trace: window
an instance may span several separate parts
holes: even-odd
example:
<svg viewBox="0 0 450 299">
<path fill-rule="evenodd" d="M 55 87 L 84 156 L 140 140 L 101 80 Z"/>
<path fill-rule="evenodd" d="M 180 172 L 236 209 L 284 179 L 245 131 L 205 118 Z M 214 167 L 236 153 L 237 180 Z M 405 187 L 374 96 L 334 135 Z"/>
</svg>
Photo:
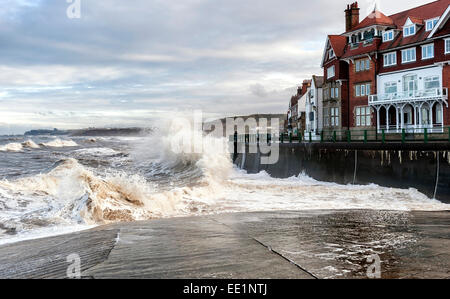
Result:
<svg viewBox="0 0 450 299">
<path fill-rule="evenodd" d="M 331 126 L 339 126 L 339 108 L 330 108 L 331 112 L 331 118 L 330 116 L 331 122 Z"/>
<path fill-rule="evenodd" d="M 403 79 L 403 90 L 407 96 L 415 96 L 417 92 L 418 88 L 418 76 L 416 75 L 405 75 Z"/>
<path fill-rule="evenodd" d="M 335 92 L 334 88 L 331 88 L 331 98 L 335 98 L 335 97 L 334 90 Z"/>
<path fill-rule="evenodd" d="M 445 54 L 450 54 L 450 39 L 446 39 L 445 42 Z"/>
<path fill-rule="evenodd" d="M 333 49 L 330 49 L 329 52 L 329 59 L 333 58 L 334 56 L 335 58 L 335 54 Z"/>
<path fill-rule="evenodd" d="M 393 40 L 394 36 L 394 34 L 393 30 L 389 30 L 391 31 L 387 31 L 383 33 L 383 42 L 385 42 Z"/>
<path fill-rule="evenodd" d="M 395 52 L 391 52 L 393 53 L 388 53 L 383 55 L 384 66 L 386 67 L 388 66 L 392 66 L 397 64 L 397 53 Z"/>
<path fill-rule="evenodd" d="M 355 87 L 355 91 L 356 97 L 360 97 L 361 95 L 361 85 L 356 85 Z"/>
<path fill-rule="evenodd" d="M 356 97 L 359 97 L 366 96 L 370 95 L 371 91 L 371 83 L 364 83 L 366 84 L 361 84 L 355 85 L 355 93 Z"/>
<path fill-rule="evenodd" d="M 403 32 L 403 36 L 406 37 L 410 36 L 415 35 L 416 28 L 415 25 L 409 25 L 411 26 L 404 27 Z"/>
<path fill-rule="evenodd" d="M 424 81 L 425 83 L 425 88 L 426 90 L 439 89 L 440 87 L 440 80 L 439 76 L 433 76 L 429 77 L 426 77 Z"/>
<path fill-rule="evenodd" d="M 437 23 L 439 19 L 440 18 L 434 18 L 436 19 L 427 20 L 426 23 L 426 31 L 430 31 L 433 30 L 433 29 Z"/>
<path fill-rule="evenodd" d="M 405 63 L 412 62 L 416 61 L 416 48 L 411 48 L 402 51 L 402 63 Z"/>
<path fill-rule="evenodd" d="M 339 96 L 339 90 L 336 86 L 335 91 L 335 98 L 338 98 Z"/>
<path fill-rule="evenodd" d="M 366 60 L 359 60 L 355 62 L 355 71 L 358 72 L 368 70 L 370 70 L 370 60 L 368 59 L 364 59 Z"/>
<path fill-rule="evenodd" d="M 422 59 L 429 59 L 434 57 L 434 44 L 430 44 L 422 46 Z"/>
<path fill-rule="evenodd" d="M 328 79 L 334 77 L 335 75 L 335 66 L 332 66 L 328 68 L 327 71 L 327 77 Z"/>
<path fill-rule="evenodd" d="M 327 127 L 329 126 L 330 120 L 329 110 L 328 108 L 324 108 L 323 110 L 324 118 L 324 126 Z"/>
<path fill-rule="evenodd" d="M 384 84 L 384 88 L 385 94 L 393 94 L 397 93 L 397 82 L 388 82 Z"/>
<path fill-rule="evenodd" d="M 371 108 L 367 106 L 365 107 L 356 107 L 355 115 L 356 117 L 356 126 L 371 126 Z"/>
<path fill-rule="evenodd" d="M 441 124 L 442 124 L 442 106 L 441 104 L 437 104 L 436 107 L 436 123 Z"/>
</svg>

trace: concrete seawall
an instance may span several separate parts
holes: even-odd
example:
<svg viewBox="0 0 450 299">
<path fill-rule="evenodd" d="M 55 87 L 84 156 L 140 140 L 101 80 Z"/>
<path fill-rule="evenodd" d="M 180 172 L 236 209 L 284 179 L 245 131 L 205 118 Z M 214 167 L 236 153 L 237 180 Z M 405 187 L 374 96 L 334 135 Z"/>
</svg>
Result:
<svg viewBox="0 0 450 299">
<path fill-rule="evenodd" d="M 279 161 L 272 165 L 264 165 L 260 163 L 261 153 L 249 153 L 248 144 L 246 148 L 246 153 L 235 155 L 234 160 L 235 164 L 251 173 L 257 173 L 264 170 L 273 177 L 280 178 L 285 178 L 298 175 L 303 173 L 317 180 L 342 184 L 368 184 L 372 183 L 387 187 L 404 188 L 415 188 L 429 197 L 433 197 L 446 203 L 450 203 L 450 147 L 448 143 L 421 144 L 413 144 L 389 143 L 385 144 L 341 143 L 282 143 L 279 148 Z"/>
</svg>

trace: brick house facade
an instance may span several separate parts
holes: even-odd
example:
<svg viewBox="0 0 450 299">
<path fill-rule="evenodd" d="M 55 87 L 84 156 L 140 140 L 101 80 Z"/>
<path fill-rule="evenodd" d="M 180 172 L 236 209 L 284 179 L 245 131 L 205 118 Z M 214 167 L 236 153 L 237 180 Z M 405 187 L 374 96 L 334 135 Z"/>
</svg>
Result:
<svg viewBox="0 0 450 299">
<path fill-rule="evenodd" d="M 427 129 L 431 132 L 442 132 L 445 126 L 450 126 L 450 109 L 448 105 L 448 89 L 450 85 L 450 0 L 440 0 L 389 16 L 385 15 L 376 8 L 363 21 L 359 21 L 359 8 L 357 2 L 347 6 L 345 12 L 346 30 L 343 34 L 328 36 L 322 61 L 325 81 L 323 87 L 324 131 L 328 124 L 333 124 L 332 129 L 373 129 L 384 130 L 388 133 L 398 133 L 404 130 L 411 132 Z M 339 123 L 328 123 L 329 109 L 339 109 Z M 335 90 L 331 92 L 333 88 L 338 88 L 338 96 Z"/>
</svg>

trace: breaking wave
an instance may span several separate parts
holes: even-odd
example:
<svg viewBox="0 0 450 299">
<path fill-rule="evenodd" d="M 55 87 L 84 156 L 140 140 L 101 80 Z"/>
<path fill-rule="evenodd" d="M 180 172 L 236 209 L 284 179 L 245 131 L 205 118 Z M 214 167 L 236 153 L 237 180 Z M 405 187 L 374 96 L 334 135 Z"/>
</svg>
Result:
<svg viewBox="0 0 450 299">
<path fill-rule="evenodd" d="M 47 172 L 32 176 L 0 181 L 0 229 L 18 232 L 61 224 L 95 225 L 123 221 L 146 220 L 158 218 L 250 211 L 336 209 L 417 210 L 449 210 L 450 206 L 429 198 L 414 189 L 403 190 L 372 185 L 366 186 L 342 185 L 317 181 L 303 174 L 287 179 L 274 179 L 264 172 L 252 175 L 234 167 L 227 149 L 226 140 L 202 136 L 202 132 L 192 132 L 185 124 L 176 123 L 147 137 L 127 141 L 129 158 L 139 171 L 121 167 L 101 169 L 91 168 L 83 164 L 79 156 L 88 155 L 107 159 L 123 152 L 105 147 L 84 148 L 67 153 L 72 157 L 62 159 Z M 193 143 L 202 140 L 202 152 L 192 153 Z M 53 145 L 77 144 L 55 139 Z M 188 142 L 179 144 L 180 135 Z"/>
<path fill-rule="evenodd" d="M 21 143 L 11 143 L 1 146 L 0 147 L 0 151 L 5 152 L 18 152 L 22 151 L 23 147 Z"/>
<path fill-rule="evenodd" d="M 63 140 L 58 138 L 51 141 L 43 143 L 40 145 L 47 147 L 75 147 L 79 145 L 75 142 L 71 140 Z"/>
<path fill-rule="evenodd" d="M 41 148 L 36 144 L 33 140 L 29 139 L 22 143 L 22 146 L 26 148 L 35 149 Z"/>
</svg>

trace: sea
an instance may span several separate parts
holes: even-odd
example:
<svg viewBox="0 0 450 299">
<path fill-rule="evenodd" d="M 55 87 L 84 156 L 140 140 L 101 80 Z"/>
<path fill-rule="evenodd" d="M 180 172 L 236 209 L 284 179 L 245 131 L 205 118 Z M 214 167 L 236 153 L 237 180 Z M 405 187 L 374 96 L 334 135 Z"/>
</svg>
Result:
<svg viewBox="0 0 450 299">
<path fill-rule="evenodd" d="M 205 142 L 200 152 L 183 151 L 176 147 L 173 138 L 191 133 L 182 127 L 176 127 L 174 132 L 169 129 L 157 129 L 145 136 L 102 137 L 98 136 L 0 136 L 0 245 L 9 243 L 84 230 L 104 224 L 165 218 L 240 212 L 300 210 L 346 210 L 350 209 L 408 211 L 426 211 L 449 210 L 450 206 L 435 199 L 430 198 L 413 188 L 405 189 L 388 188 L 375 185 L 343 185 L 315 180 L 302 173 L 287 179 L 272 178 L 267 173 L 251 174 L 233 165 L 225 139 L 214 142 Z M 198 134 L 201 138 L 213 138 Z"/>
</svg>

